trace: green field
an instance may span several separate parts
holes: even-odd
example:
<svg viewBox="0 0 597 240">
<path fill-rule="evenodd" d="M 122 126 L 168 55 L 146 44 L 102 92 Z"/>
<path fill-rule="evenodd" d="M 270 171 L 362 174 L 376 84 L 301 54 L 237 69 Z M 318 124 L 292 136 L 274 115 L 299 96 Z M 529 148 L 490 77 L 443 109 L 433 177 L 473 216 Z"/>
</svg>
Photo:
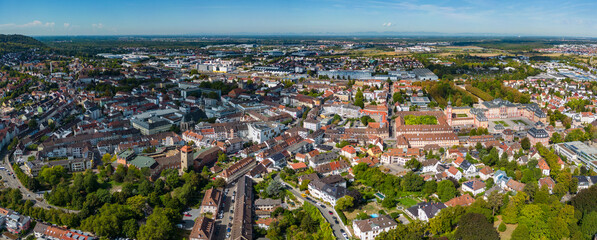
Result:
<svg viewBox="0 0 597 240">
<path fill-rule="evenodd" d="M 437 125 L 438 123 L 437 117 L 429 115 L 416 116 L 412 115 L 408 115 L 404 117 L 405 125 Z"/>
<path fill-rule="evenodd" d="M 409 197 L 405 197 L 405 198 L 398 199 L 399 204 L 400 204 L 408 208 L 418 203 L 415 199 Z"/>
<path fill-rule="evenodd" d="M 522 124 L 526 126 L 527 124 L 525 121 L 521 120 L 512 120 L 513 122 L 518 124 Z"/>
<path fill-rule="evenodd" d="M 499 124 L 500 124 L 505 127 L 509 127 L 509 126 L 506 122 L 502 121 L 494 121 L 494 123 Z"/>
</svg>

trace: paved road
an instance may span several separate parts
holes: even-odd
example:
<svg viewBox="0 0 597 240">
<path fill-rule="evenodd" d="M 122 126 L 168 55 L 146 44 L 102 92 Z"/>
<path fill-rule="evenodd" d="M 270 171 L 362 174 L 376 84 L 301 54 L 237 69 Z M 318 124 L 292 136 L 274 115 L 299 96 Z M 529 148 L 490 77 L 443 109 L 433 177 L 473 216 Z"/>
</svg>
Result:
<svg viewBox="0 0 597 240">
<path fill-rule="evenodd" d="M 0 162 L 0 167 L 4 167 L 6 169 L 0 171 L 0 176 L 2 176 L 2 180 L 5 187 L 19 189 L 23 196 L 23 200 L 31 200 L 34 202 L 34 206 L 43 208 L 48 209 L 54 208 L 63 210 L 63 211 L 71 213 L 76 213 L 80 211 L 76 210 L 71 210 L 59 207 L 52 206 L 45 201 L 42 194 L 37 194 L 29 190 L 23 186 L 21 182 L 17 178 L 11 163 L 10 165 L 9 156 L 3 151 L 3 161 Z"/>
<path fill-rule="evenodd" d="M 233 204 L 232 202 L 233 198 L 233 194 L 236 190 L 236 183 L 228 184 L 224 190 L 228 190 L 228 192 L 225 196 L 222 207 L 220 208 L 224 213 L 222 218 L 219 218 L 219 212 L 216 216 L 216 231 L 214 235 L 216 240 L 222 240 L 227 239 L 226 236 L 227 232 L 227 228 L 232 226 L 233 210 Z"/>
<path fill-rule="evenodd" d="M 342 222 L 337 214 L 333 208 L 329 206 L 322 207 L 323 203 L 320 202 L 312 197 L 305 198 L 301 196 L 301 191 L 287 184 L 288 190 L 292 193 L 298 198 L 308 202 L 312 204 L 318 208 L 324 217 L 330 224 L 336 238 L 339 239 L 343 239 L 342 231 L 346 233 L 349 238 L 351 234 L 346 227 Z M 332 215 L 329 214 L 330 210 L 332 213 Z M 276 178 L 280 180 L 278 176 Z"/>
</svg>

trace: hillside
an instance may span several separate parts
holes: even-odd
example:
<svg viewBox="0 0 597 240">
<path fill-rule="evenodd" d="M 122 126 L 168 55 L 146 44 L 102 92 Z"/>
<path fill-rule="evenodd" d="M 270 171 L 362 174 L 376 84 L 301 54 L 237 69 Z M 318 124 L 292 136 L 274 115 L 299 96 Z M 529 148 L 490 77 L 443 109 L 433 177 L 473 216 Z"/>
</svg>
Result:
<svg viewBox="0 0 597 240">
<path fill-rule="evenodd" d="M 31 48 L 41 48 L 46 46 L 39 41 L 31 37 L 26 36 L 22 35 L 8 35 L 0 34 L 0 55 L 10 52 L 15 52 L 27 50 Z"/>
</svg>

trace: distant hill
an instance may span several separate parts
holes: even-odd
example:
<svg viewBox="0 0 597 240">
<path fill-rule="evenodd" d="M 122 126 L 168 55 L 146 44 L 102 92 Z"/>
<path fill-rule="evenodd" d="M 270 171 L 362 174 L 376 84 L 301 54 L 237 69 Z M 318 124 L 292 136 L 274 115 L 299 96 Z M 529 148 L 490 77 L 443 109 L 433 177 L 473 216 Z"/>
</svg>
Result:
<svg viewBox="0 0 597 240">
<path fill-rule="evenodd" d="M 22 35 L 8 35 L 0 34 L 0 55 L 11 52 L 15 52 L 24 51 L 33 48 L 44 48 L 45 46 L 43 43 L 31 37 L 26 36 Z"/>
</svg>

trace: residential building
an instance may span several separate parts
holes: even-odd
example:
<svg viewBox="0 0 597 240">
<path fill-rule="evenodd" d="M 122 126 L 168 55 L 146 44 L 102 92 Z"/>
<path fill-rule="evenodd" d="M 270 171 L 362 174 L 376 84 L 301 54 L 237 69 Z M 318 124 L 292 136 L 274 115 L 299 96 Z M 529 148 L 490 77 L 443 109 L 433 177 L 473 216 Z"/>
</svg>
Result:
<svg viewBox="0 0 597 240">
<path fill-rule="evenodd" d="M 219 190 L 212 187 L 212 188 L 207 190 L 205 194 L 201 204 L 200 211 L 201 214 L 210 213 L 214 214 L 214 216 L 217 214 L 222 200 L 222 192 Z"/>
<path fill-rule="evenodd" d="M 42 222 L 37 222 L 33 230 L 34 234 L 37 239 L 41 239 L 64 240 L 93 240 L 97 239 L 97 238 L 88 233 L 83 232 L 79 230 L 71 230 L 64 228 L 47 224 Z"/>
<path fill-rule="evenodd" d="M 528 133 L 529 139 L 532 146 L 534 146 L 538 143 L 542 143 L 546 147 L 549 143 L 550 134 L 544 129 L 538 129 L 534 127 L 530 129 L 529 128 Z"/>
<path fill-rule="evenodd" d="M 356 237 L 362 240 L 374 240 L 380 233 L 388 231 L 397 227 L 398 223 L 394 219 L 387 215 L 382 215 L 378 217 L 362 220 L 353 221 L 353 228 L 355 237 Z"/>
<path fill-rule="evenodd" d="M 190 234 L 189 236 L 189 240 L 210 240 L 214 238 L 215 226 L 215 221 L 211 219 L 204 216 L 201 216 L 196 219 Z"/>
<path fill-rule="evenodd" d="M 479 175 L 481 179 L 485 181 L 486 180 L 490 178 L 493 173 L 493 169 L 491 167 L 487 166 L 485 166 L 479 171 Z"/>
<path fill-rule="evenodd" d="M 406 209 L 406 212 L 411 218 L 416 219 L 423 221 L 428 221 L 439 213 L 442 209 L 446 208 L 446 204 L 439 202 L 440 203 L 428 202 L 421 202 L 416 205 Z"/>
<path fill-rule="evenodd" d="M 244 175 L 257 165 L 257 161 L 252 157 L 248 157 L 241 160 L 235 163 L 220 173 L 219 177 L 223 178 L 228 183 L 232 182 L 236 180 Z"/>
<path fill-rule="evenodd" d="M 485 191 L 485 186 L 487 185 L 483 182 L 478 180 L 473 180 L 469 181 L 462 183 L 462 191 L 466 192 L 470 192 L 475 196 Z"/>
<path fill-rule="evenodd" d="M 234 213 L 231 230 L 231 234 L 230 239 L 235 240 L 249 240 L 253 239 L 253 218 L 252 214 L 253 198 L 253 184 L 251 179 L 245 176 L 243 176 L 238 180 L 236 194 L 236 199 L 234 203 Z"/>
<path fill-rule="evenodd" d="M 254 206 L 255 214 L 259 217 L 269 217 L 274 210 L 279 207 L 281 207 L 282 203 L 280 199 L 272 199 L 268 198 L 266 199 L 256 199 L 254 202 Z"/>
<path fill-rule="evenodd" d="M 281 133 L 284 128 L 284 125 L 276 122 L 256 122 L 248 124 L 248 138 L 252 141 L 258 143 L 262 143 L 272 138 L 277 136 Z"/>
<path fill-rule="evenodd" d="M 475 202 L 475 198 L 471 197 L 469 194 L 465 194 L 460 196 L 452 198 L 452 199 L 444 203 L 447 207 L 463 206 L 468 206 L 474 203 Z"/>
<path fill-rule="evenodd" d="M 543 175 L 548 176 L 550 175 L 550 168 L 545 159 L 541 158 L 542 159 L 539 159 L 537 166 L 540 170 L 541 169 Z"/>
<path fill-rule="evenodd" d="M 461 178 L 462 178 L 462 172 L 453 166 L 451 166 L 448 170 L 447 168 L 446 175 L 447 173 L 448 177 L 452 177 L 458 180 Z"/>
<path fill-rule="evenodd" d="M 337 200 L 349 194 L 349 190 L 345 188 L 340 186 L 335 186 L 327 184 L 319 180 L 314 180 L 309 183 L 308 186 L 309 193 L 315 197 L 320 199 L 325 202 L 329 203 L 333 206 L 335 206 Z"/>
</svg>

